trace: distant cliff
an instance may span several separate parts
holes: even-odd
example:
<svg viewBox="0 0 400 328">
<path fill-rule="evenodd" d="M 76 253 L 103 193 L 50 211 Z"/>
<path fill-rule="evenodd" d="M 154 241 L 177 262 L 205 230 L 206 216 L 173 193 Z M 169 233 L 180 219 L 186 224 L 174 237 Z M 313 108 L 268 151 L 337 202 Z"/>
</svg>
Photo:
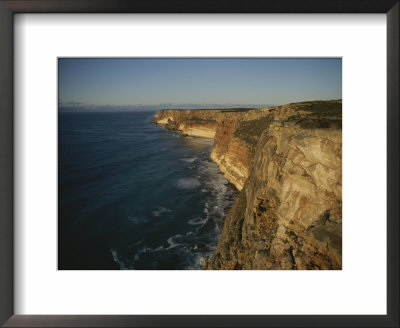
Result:
<svg viewBox="0 0 400 328">
<path fill-rule="evenodd" d="M 216 254 L 210 259 L 206 259 L 204 265 L 205 269 L 341 269 L 342 229 L 342 143 L 341 123 L 342 102 L 338 100 L 308 102 L 258 109 L 194 110 L 161 110 L 156 113 L 155 122 L 173 130 L 181 130 L 184 134 L 215 139 L 210 157 L 219 167 L 224 174 L 241 192 L 226 218 Z"/>
</svg>

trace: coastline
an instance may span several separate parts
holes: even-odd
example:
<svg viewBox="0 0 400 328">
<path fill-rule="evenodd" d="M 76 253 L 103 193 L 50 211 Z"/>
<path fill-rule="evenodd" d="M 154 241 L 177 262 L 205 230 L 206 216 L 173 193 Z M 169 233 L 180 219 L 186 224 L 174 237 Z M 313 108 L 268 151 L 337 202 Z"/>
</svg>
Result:
<svg viewBox="0 0 400 328">
<path fill-rule="evenodd" d="M 170 130 L 177 130 L 188 136 L 214 138 L 214 143 L 210 156 L 211 160 L 216 163 L 223 175 L 241 192 L 226 218 L 216 253 L 211 259 L 205 259 L 204 269 L 341 269 L 341 236 L 342 232 L 341 181 L 342 177 L 341 168 L 341 100 L 297 103 L 257 109 L 235 110 L 160 110 L 156 112 L 154 122 Z"/>
</svg>

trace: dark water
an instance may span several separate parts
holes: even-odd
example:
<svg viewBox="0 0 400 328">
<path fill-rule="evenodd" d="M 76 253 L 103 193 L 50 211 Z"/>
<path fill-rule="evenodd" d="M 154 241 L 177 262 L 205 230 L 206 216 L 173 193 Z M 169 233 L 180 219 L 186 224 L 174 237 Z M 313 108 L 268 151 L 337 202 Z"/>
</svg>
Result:
<svg viewBox="0 0 400 328">
<path fill-rule="evenodd" d="M 155 112 L 132 112 L 128 113 L 59 113 L 59 172 L 58 263 L 59 269 L 201 269 L 203 257 L 212 255 L 215 251 L 225 215 L 235 196 L 235 191 L 219 171 L 215 164 L 207 160 L 212 146 L 212 140 L 182 136 L 178 133 L 169 131 L 150 123 Z"/>
</svg>

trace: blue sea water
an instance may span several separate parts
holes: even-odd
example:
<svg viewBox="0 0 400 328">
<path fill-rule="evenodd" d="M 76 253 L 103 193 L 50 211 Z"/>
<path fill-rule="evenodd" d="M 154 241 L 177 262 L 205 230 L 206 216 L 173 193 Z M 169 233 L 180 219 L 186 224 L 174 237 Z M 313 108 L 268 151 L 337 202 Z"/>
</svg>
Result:
<svg viewBox="0 0 400 328">
<path fill-rule="evenodd" d="M 215 163 L 208 160 L 213 140 L 185 136 L 150 123 L 155 112 L 119 112 L 83 113 L 59 113 L 58 129 L 58 269 L 102 269 L 201 269 L 203 257 L 214 254 L 223 225 L 224 218 L 236 195 L 236 191 L 219 171 Z"/>
</svg>

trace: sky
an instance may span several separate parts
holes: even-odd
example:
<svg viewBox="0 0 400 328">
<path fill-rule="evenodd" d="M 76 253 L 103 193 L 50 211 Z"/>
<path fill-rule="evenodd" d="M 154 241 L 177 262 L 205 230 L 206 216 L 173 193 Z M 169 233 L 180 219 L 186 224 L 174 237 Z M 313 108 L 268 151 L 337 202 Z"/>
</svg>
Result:
<svg viewBox="0 0 400 328">
<path fill-rule="evenodd" d="M 114 107 L 168 104 L 172 106 L 182 104 L 194 104 L 245 105 L 249 104 L 276 105 L 311 100 L 342 99 L 342 62 L 340 58 L 277 59 L 269 58 L 202 58 L 60 58 L 58 62 L 59 107 L 98 107 L 105 106 Z"/>
</svg>

